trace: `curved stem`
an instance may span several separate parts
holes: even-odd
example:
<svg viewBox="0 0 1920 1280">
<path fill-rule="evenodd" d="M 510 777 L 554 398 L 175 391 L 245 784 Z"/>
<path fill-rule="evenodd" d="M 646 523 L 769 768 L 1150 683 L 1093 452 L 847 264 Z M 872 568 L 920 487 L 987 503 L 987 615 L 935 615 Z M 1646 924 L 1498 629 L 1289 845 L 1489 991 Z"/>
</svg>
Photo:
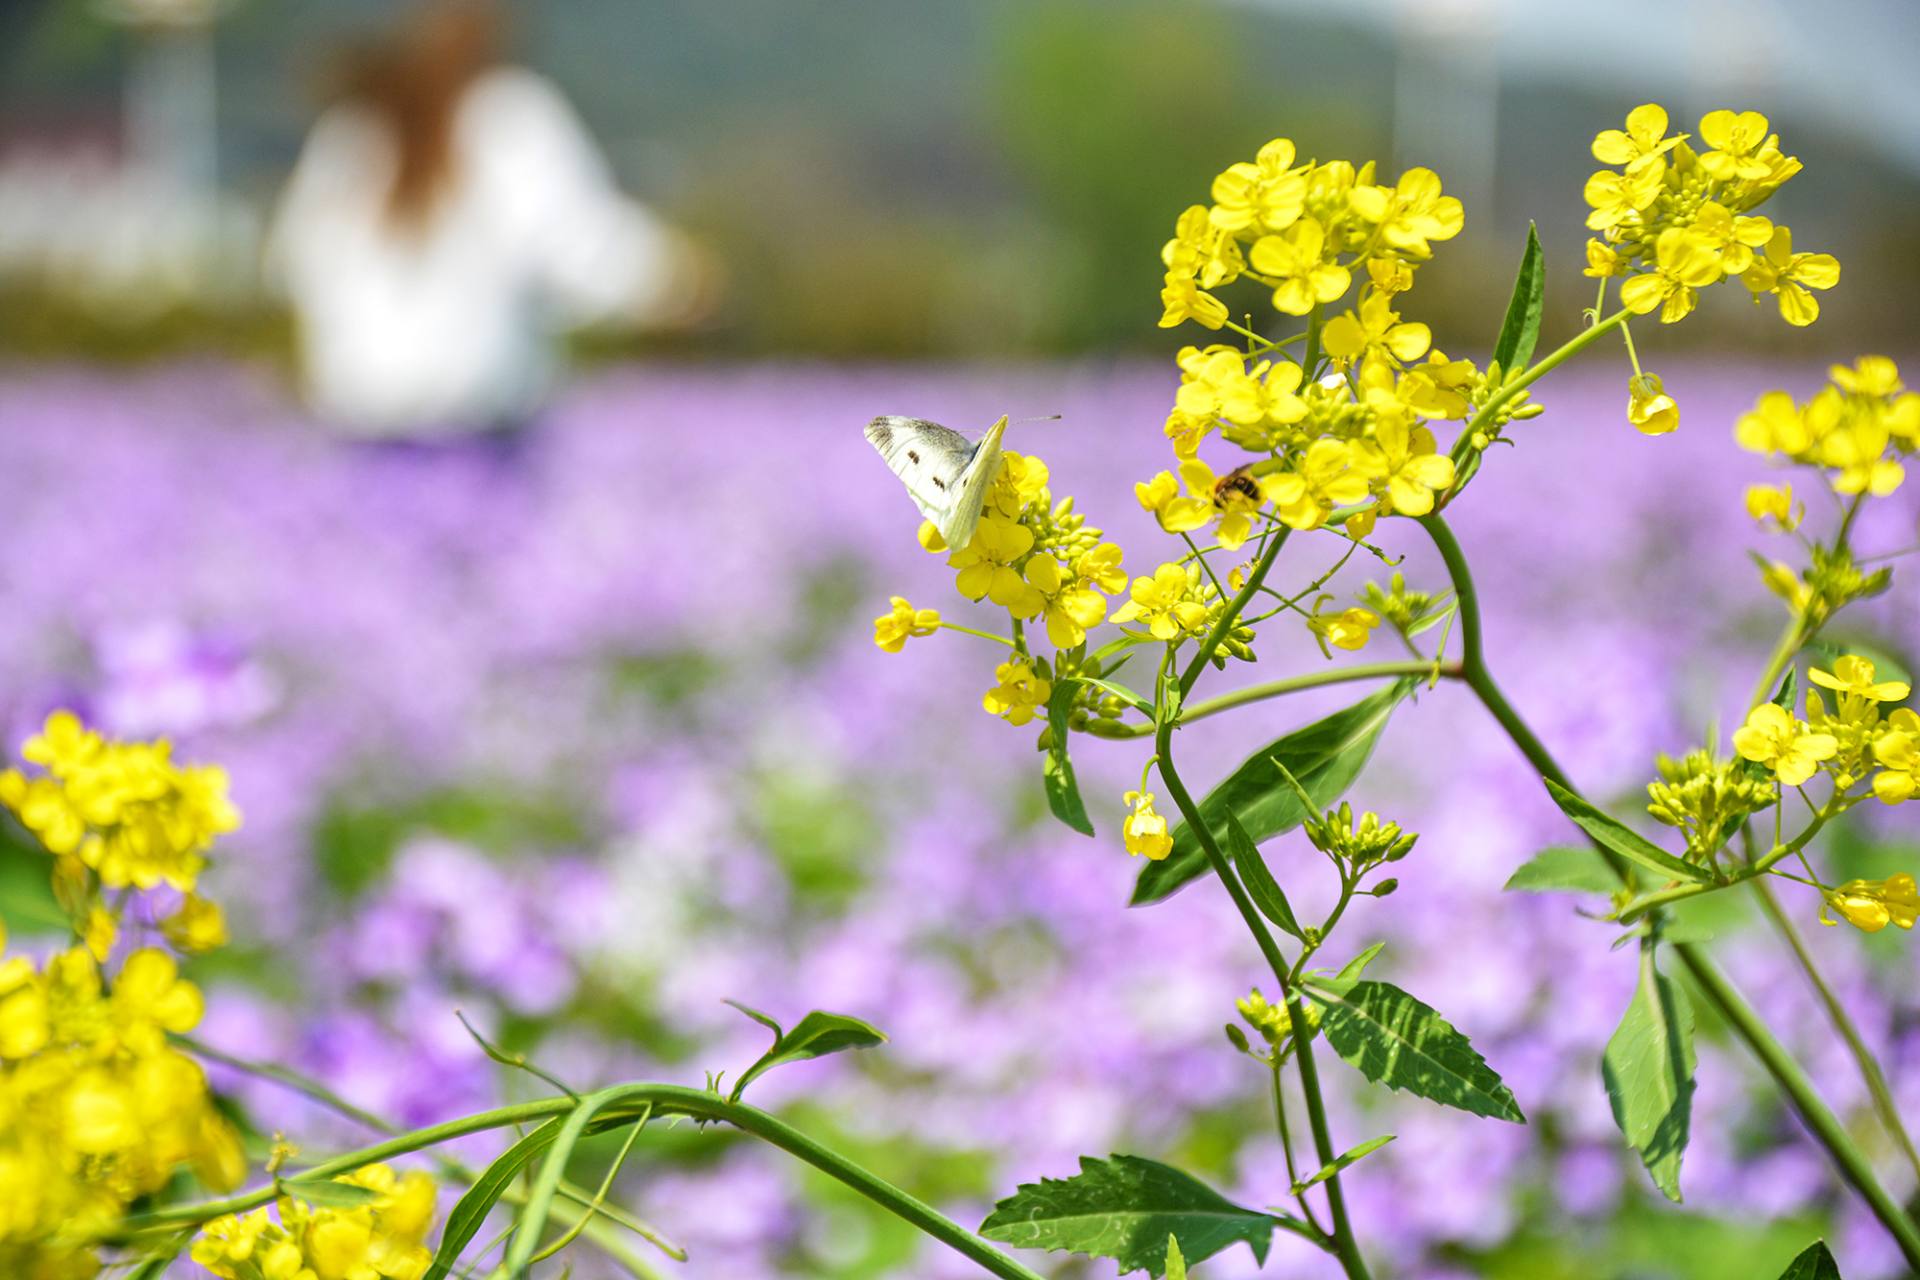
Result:
<svg viewBox="0 0 1920 1280">
<path fill-rule="evenodd" d="M 1852 1018 L 1822 974 L 1799 932 L 1763 880 L 1757 880 L 1753 887 L 1765 913 L 1789 945 L 1832 1023 L 1847 1045 L 1867 1086 L 1880 1122 L 1920 1178 L 1920 1156 L 1902 1120 L 1884 1072 Z"/>
<path fill-rule="evenodd" d="M 1332 1164 L 1335 1158 L 1305 1016 L 1290 978 L 1289 968 L 1265 922 L 1246 893 L 1173 765 L 1171 742 L 1173 724 L 1169 720 L 1159 725 L 1156 741 L 1158 767 L 1169 794 L 1248 927 L 1281 988 L 1295 1032 L 1296 1057 L 1315 1150 L 1323 1166 Z M 1350 1280 L 1371 1280 L 1353 1233 L 1338 1172 L 1325 1181 L 1334 1250 Z M 1271 562 L 1271 553 L 1262 563 Z"/>
<path fill-rule="evenodd" d="M 392 1138 L 405 1131 L 390 1121 L 347 1100 L 316 1079 L 275 1063 L 261 1062 L 235 1055 L 190 1036 L 178 1035 L 170 1038 L 192 1055 L 271 1082 L 300 1095 L 372 1131 Z M 686 1261 L 685 1251 L 644 1220 L 565 1180 L 559 1184 L 559 1195 L 570 1201 L 580 1220 L 590 1241 L 630 1270 L 639 1273 L 650 1272 L 608 1228 L 610 1223 L 638 1235 L 676 1261 Z M 481 1175 L 463 1162 L 436 1153 L 435 1164 L 444 1175 L 470 1187 Z M 501 1198 L 512 1203 L 524 1202 L 524 1192 L 511 1187 Z"/>
<path fill-rule="evenodd" d="M 1672 950 L 1779 1087 L 1816 1141 L 1824 1147 L 1844 1180 L 1852 1186 L 1895 1239 L 1910 1266 L 1920 1273 L 1920 1231 L 1879 1182 L 1877 1175 L 1802 1070 L 1696 944 L 1673 944 Z M 1487 668 L 1477 595 L 1463 552 L 1445 521 L 1437 514 L 1420 519 L 1445 561 L 1459 601 L 1463 650 L 1463 677 L 1537 772 L 1575 793 L 1580 793 L 1543 744 L 1499 690 Z M 1624 883 L 1628 873 L 1621 858 L 1595 843 Z"/>
<path fill-rule="evenodd" d="M 1191 705 L 1180 712 L 1182 724 L 1250 704 L 1310 689 L 1348 682 L 1409 676 L 1431 676 L 1437 671 L 1441 677 L 1456 678 L 1461 674 L 1456 664 L 1437 664 L 1431 661 L 1406 661 L 1365 664 L 1329 669 L 1251 686 Z M 1157 732 L 1151 722 L 1126 726 L 1125 733 L 1114 733 L 1114 737 L 1145 737 Z"/>
<path fill-rule="evenodd" d="M 682 1115 L 698 1121 L 727 1123 L 774 1146 L 831 1176 L 1004 1280 L 1044 1280 L 1038 1274 L 911 1195 L 763 1111 L 699 1089 L 659 1083 L 633 1083 L 595 1094 L 604 1117 L 637 1119 L 650 1109 L 653 1116 Z M 573 1113 L 582 1103 L 570 1097 L 555 1097 L 501 1107 L 418 1130 L 327 1160 L 300 1172 L 302 1178 L 327 1178 L 466 1135 Z M 148 1228 L 195 1224 L 227 1213 L 241 1213 L 268 1204 L 281 1193 L 278 1182 L 251 1191 L 123 1219 L 105 1239 Z"/>
</svg>

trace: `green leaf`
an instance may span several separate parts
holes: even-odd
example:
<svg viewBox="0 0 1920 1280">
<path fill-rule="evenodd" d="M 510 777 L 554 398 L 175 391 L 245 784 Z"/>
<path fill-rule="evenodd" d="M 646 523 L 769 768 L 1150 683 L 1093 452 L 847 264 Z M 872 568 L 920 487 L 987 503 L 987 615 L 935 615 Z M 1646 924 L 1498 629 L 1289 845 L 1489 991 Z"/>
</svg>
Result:
<svg viewBox="0 0 1920 1280">
<path fill-rule="evenodd" d="M 1118 698 L 1134 709 L 1150 717 L 1153 713 L 1153 704 L 1138 692 L 1112 679 L 1083 676 L 1072 677 L 1076 682 L 1091 686 Z"/>
<path fill-rule="evenodd" d="M 1322 810 L 1339 798 L 1359 774 L 1394 708 L 1418 683 L 1409 677 L 1373 694 L 1354 705 L 1282 737 L 1255 752 L 1201 802 L 1200 813 L 1212 831 L 1224 830 L 1224 815 L 1232 814 L 1255 845 L 1297 826 L 1309 813 L 1275 766 L 1276 759 L 1292 772 Z M 1166 859 L 1145 864 L 1129 903 L 1136 906 L 1158 902 L 1207 872 L 1208 865 L 1196 835 L 1184 821 L 1173 831 L 1173 847 Z"/>
<path fill-rule="evenodd" d="M 1607 1045 L 1603 1057 L 1603 1077 L 1615 1118 L 1629 1145 L 1638 1151 L 1656 1186 L 1673 1201 L 1680 1201 L 1679 1176 L 1682 1155 L 1688 1139 L 1695 1064 L 1693 1015 L 1684 990 L 1658 971 L 1654 961 L 1655 947 L 1642 943 L 1639 984 L 1623 1018 Z"/>
<path fill-rule="evenodd" d="M 1589 847 L 1555 845 L 1542 850 L 1516 870 L 1503 887 L 1510 891 L 1539 892 L 1575 891 L 1610 895 L 1622 886 L 1603 858 Z"/>
<path fill-rule="evenodd" d="M 730 1095 L 730 1101 L 737 1101 L 749 1083 L 767 1070 L 786 1063 L 810 1059 L 846 1050 L 864 1048 L 884 1043 L 888 1037 L 868 1023 L 854 1017 L 815 1010 L 805 1015 L 792 1030 L 778 1037 L 772 1047 L 739 1078 Z"/>
<path fill-rule="evenodd" d="M 1331 1178 L 1373 1152 L 1394 1141 L 1395 1135 L 1384 1135 L 1367 1141 L 1342 1154 L 1305 1179 L 1292 1185 L 1291 1194 L 1298 1197 L 1306 1190 Z"/>
<path fill-rule="evenodd" d="M 1384 948 L 1386 943 L 1382 941 L 1373 944 L 1357 955 L 1341 968 L 1336 976 L 1336 981 L 1351 981 L 1357 979 L 1364 970 Z"/>
<path fill-rule="evenodd" d="M 1165 1272 L 1165 1280 L 1187 1280 L 1187 1270 L 1184 1258 L 1180 1250 L 1177 1237 L 1170 1234 L 1168 1238 Z"/>
<path fill-rule="evenodd" d="M 1601 845 L 1629 860 L 1668 877 L 1706 883 L 1712 879 L 1706 871 L 1671 855 L 1551 779 L 1543 779 L 1550 794 L 1561 809 L 1572 821 Z"/>
<path fill-rule="evenodd" d="M 1272 923 L 1294 937 L 1304 940 L 1304 935 L 1283 892 L 1252 841 L 1232 814 L 1225 814 L 1226 847 L 1253 902 Z"/>
<path fill-rule="evenodd" d="M 1794 1259 L 1778 1280 L 1842 1280 L 1837 1264 L 1824 1241 L 1816 1241 Z"/>
<path fill-rule="evenodd" d="M 462 1252 L 473 1239 L 492 1210 L 526 1165 L 555 1140 L 564 1117 L 555 1117 L 519 1139 L 488 1166 L 461 1197 L 449 1213 L 434 1260 L 422 1280 L 445 1280 Z"/>
<path fill-rule="evenodd" d="M 279 1188 L 284 1195 L 296 1198 L 316 1207 L 333 1208 L 357 1208 L 378 1200 L 380 1193 L 370 1188 L 354 1183 L 336 1181 L 330 1178 L 294 1178 L 280 1181 Z"/>
<path fill-rule="evenodd" d="M 1320 1029 L 1335 1053 L 1373 1081 L 1478 1115 L 1522 1123 L 1526 1121 L 1511 1092 L 1468 1041 L 1435 1010 L 1391 984 L 1370 980 L 1347 982 L 1308 977 L 1307 984 L 1324 1008 Z"/>
<path fill-rule="evenodd" d="M 1043 765 L 1043 780 L 1049 807 L 1054 816 L 1072 829 L 1089 836 L 1094 835 L 1094 829 L 1081 796 L 1070 760 L 1068 741 L 1069 735 L 1068 718 L 1075 696 L 1078 680 L 1061 680 L 1055 685 L 1048 703 L 1049 733 L 1048 749 Z"/>
<path fill-rule="evenodd" d="M 1104 1161 L 1082 1156 L 1080 1173 L 1068 1179 L 1047 1179 L 1018 1187 L 1014 1195 L 999 1202 L 979 1230 L 986 1239 L 1019 1247 L 1059 1250 L 1116 1259 L 1123 1273 L 1141 1270 L 1158 1277 L 1166 1266 L 1168 1237 L 1175 1239 L 1183 1261 L 1197 1263 L 1238 1241 L 1245 1241 L 1263 1264 L 1275 1225 L 1267 1214 L 1236 1205 L 1185 1172 L 1142 1157 L 1115 1155 Z"/>
<path fill-rule="evenodd" d="M 780 1023 L 769 1015 L 737 1000 L 726 998 L 722 1002 L 738 1011 L 757 1023 L 771 1030 L 777 1042 L 784 1034 L 784 1030 Z"/>
<path fill-rule="evenodd" d="M 1499 364 L 1503 378 L 1509 380 L 1523 370 L 1531 357 L 1537 342 L 1542 317 L 1545 273 L 1544 257 L 1535 226 L 1530 223 L 1526 246 L 1492 358 Z"/>
<path fill-rule="evenodd" d="M 1783 675 L 1780 686 L 1772 700 L 1774 704 L 1789 711 L 1793 710 L 1797 694 L 1796 681 L 1796 669 L 1789 664 Z M 1825 1247 L 1817 1243 L 1815 1247 Z"/>
</svg>

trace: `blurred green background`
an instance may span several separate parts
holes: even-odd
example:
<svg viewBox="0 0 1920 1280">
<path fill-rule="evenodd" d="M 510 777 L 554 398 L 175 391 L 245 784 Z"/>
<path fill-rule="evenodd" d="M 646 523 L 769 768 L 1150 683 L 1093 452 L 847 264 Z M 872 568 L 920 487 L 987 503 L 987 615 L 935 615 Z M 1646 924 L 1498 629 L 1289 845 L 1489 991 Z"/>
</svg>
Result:
<svg viewBox="0 0 1920 1280">
<path fill-rule="evenodd" d="M 1764 108 L 1810 169 L 1776 202 L 1799 247 L 1831 250 L 1874 289 L 1840 287 L 1826 304 L 1815 341 L 1835 351 L 1899 345 L 1905 298 L 1920 281 L 1920 96 L 1898 58 L 1920 44 L 1920 8 L 1899 0 L 1787 6 L 1688 0 L 1543 5 L 1487 0 L 1226 3 L 1128 0 L 735 0 L 645 4 L 627 0 L 525 0 L 511 7 L 517 53 L 566 88 L 630 188 L 711 241 L 730 269 L 723 314 L 693 340 L 596 335 L 587 348 L 618 355 L 670 346 L 677 355 L 1014 356 L 1145 349 L 1153 342 L 1159 247 L 1180 207 L 1204 198 L 1211 174 L 1281 133 L 1310 157 L 1379 157 L 1385 172 L 1427 163 L 1468 203 L 1468 229 L 1427 273 L 1411 311 L 1463 352 L 1485 346 L 1528 218 L 1539 220 L 1552 262 L 1578 262 L 1591 135 L 1649 97 L 1670 105 L 1681 128 L 1715 105 Z M 292 6 L 232 0 L 202 28 L 155 27 L 151 15 L 198 7 L 190 0 L 11 0 L 0 15 L 0 347 L 16 353 L 136 355 L 201 350 L 279 351 L 286 330 L 250 278 L 258 227 L 313 115 L 329 53 L 391 19 L 396 7 L 368 0 Z M 96 186 L 130 170 L 161 174 L 172 194 L 121 201 L 129 225 L 83 249 L 37 243 L 114 212 L 68 172 L 88 167 Z M 1769 316 L 1679 329 L 1671 340 L 1783 346 L 1796 336 Z M 151 100 L 167 69 L 205 85 L 157 112 Z M 1746 302 L 1732 289 L 1708 302 L 1737 314 Z"/>
</svg>

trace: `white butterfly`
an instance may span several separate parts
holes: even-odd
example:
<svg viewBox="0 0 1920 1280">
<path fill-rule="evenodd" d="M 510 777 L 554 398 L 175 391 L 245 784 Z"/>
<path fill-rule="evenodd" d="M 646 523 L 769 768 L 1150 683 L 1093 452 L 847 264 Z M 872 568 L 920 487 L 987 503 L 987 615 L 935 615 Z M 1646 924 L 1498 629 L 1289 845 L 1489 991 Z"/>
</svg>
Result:
<svg viewBox="0 0 1920 1280">
<path fill-rule="evenodd" d="M 935 524 L 948 548 L 963 549 L 971 540 L 980 517 L 988 488 L 999 469 L 1002 436 L 1009 422 L 1005 415 L 998 419 L 977 442 L 929 420 L 882 414 L 865 427 L 865 435 L 903 482 L 922 515 Z"/>
</svg>

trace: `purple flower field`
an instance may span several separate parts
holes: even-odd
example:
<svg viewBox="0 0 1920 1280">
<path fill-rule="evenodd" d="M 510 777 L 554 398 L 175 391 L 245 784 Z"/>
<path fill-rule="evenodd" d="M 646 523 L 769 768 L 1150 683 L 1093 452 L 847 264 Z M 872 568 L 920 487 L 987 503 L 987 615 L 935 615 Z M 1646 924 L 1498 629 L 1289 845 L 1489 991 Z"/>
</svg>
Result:
<svg viewBox="0 0 1920 1280">
<path fill-rule="evenodd" d="M 968 621 L 948 568 L 915 545 L 916 514 L 858 430 L 876 412 L 912 413 L 975 431 L 1000 413 L 1065 415 L 1009 431 L 1144 574 L 1173 546 L 1134 501 L 1131 484 L 1170 463 L 1160 428 L 1177 378 L 1170 366 L 1086 365 L 1005 368 L 640 367 L 594 373 L 515 446 L 348 446 L 329 439 L 259 373 L 217 365 L 134 374 L 37 370 L 0 374 L 0 721 L 12 749 L 53 706 L 71 706 L 121 734 L 171 734 L 182 758 L 224 763 L 245 819 L 207 883 L 227 909 L 236 945 L 193 973 L 210 995 L 200 1039 L 240 1056 L 300 1063 L 363 1108 L 416 1125 L 547 1088 L 484 1058 L 453 1010 L 575 1086 L 742 1070 L 767 1035 L 721 1002 L 730 996 L 788 1019 L 819 1006 L 873 1021 L 890 1044 L 769 1074 L 752 1095 L 972 1224 L 1016 1184 L 1114 1150 L 1177 1160 L 1257 1206 L 1287 1195 L 1261 1070 L 1232 1052 L 1220 1030 L 1263 967 L 1225 897 L 1205 880 L 1158 907 L 1125 909 L 1134 874 L 1117 823 L 1148 746 L 1076 739 L 1074 759 L 1101 835 L 1088 841 L 1047 817 L 1033 737 L 981 712 L 993 646 L 948 633 L 881 654 L 870 625 L 894 593 Z M 1848 1200 L 1744 1057 L 1705 1019 L 1684 1208 L 1658 1201 L 1610 1117 L 1597 1061 L 1634 985 L 1634 960 L 1562 897 L 1501 893 L 1519 862 L 1573 833 L 1516 752 L 1464 691 L 1442 686 L 1400 709 L 1351 798 L 1422 834 L 1393 898 L 1356 904 L 1341 942 L 1388 941 L 1377 970 L 1443 1009 L 1514 1089 L 1528 1129 L 1384 1094 L 1333 1060 L 1335 1145 L 1400 1135 L 1346 1178 L 1360 1234 L 1393 1277 L 1575 1276 L 1601 1246 L 1642 1276 L 1748 1276 L 1789 1256 L 1759 1224 L 1830 1228 L 1848 1280 L 1899 1275 L 1900 1254 Z M 1586 790 L 1630 814 L 1661 750 L 1677 754 L 1735 723 L 1784 615 L 1744 552 L 1791 553 L 1745 518 L 1740 492 L 1767 469 L 1732 443 L 1731 424 L 1763 389 L 1812 389 L 1822 368 L 1679 366 L 1665 380 L 1685 415 L 1678 434 L 1649 440 L 1627 426 L 1625 373 L 1600 359 L 1537 388 L 1546 406 L 1449 513 L 1481 580 L 1491 661 L 1515 702 Z M 717 1133 L 651 1127 L 619 1185 L 622 1202 L 687 1247 L 692 1278 L 969 1276 L 971 1267 L 770 1152 Z M 1782 897 L 1888 1066 L 1899 1098 L 1920 1109 L 1920 1008 L 1909 936 L 1820 929 L 1809 892 Z M 1717 955 L 1843 1114 L 1866 1114 L 1864 1089 L 1797 971 L 1731 894 L 1716 896 Z M 1183 736 L 1187 778 L 1208 786 L 1253 748 L 1360 695 L 1341 687 L 1235 710 Z M 275 1085 L 216 1072 L 255 1123 L 319 1154 L 365 1134 Z M 1920 852 L 1907 811 L 1874 809 L 1833 842 L 1835 869 L 1885 875 Z M 1203 694 L 1325 665 L 1302 625 L 1276 617 L 1261 665 L 1209 676 Z M 1897 576 L 1891 593 L 1846 615 L 1836 642 L 1911 635 L 1920 589 Z M 1870 553 L 1914 542 L 1912 483 L 1863 514 L 1855 543 Z M 1296 834 L 1269 851 L 1296 902 L 1333 890 L 1318 855 Z M 1423 538 L 1391 519 L 1376 534 L 1416 589 L 1445 586 Z M 1333 563 L 1342 541 L 1325 533 L 1290 542 L 1275 579 L 1297 590 Z M 1330 1275 L 1324 1255 L 1282 1232 L 1263 1276 Z M 1344 601 L 1390 569 L 1362 554 L 1329 587 Z M 1210 1280 L 1257 1273 L 1238 1248 L 1200 1268 Z M 1106 1276 L 1111 1266 L 1034 1257 L 1063 1276 Z M 582 1247 L 575 1275 L 615 1274 Z M 501 1144 L 485 1135 L 459 1152 L 483 1160 Z"/>
</svg>

